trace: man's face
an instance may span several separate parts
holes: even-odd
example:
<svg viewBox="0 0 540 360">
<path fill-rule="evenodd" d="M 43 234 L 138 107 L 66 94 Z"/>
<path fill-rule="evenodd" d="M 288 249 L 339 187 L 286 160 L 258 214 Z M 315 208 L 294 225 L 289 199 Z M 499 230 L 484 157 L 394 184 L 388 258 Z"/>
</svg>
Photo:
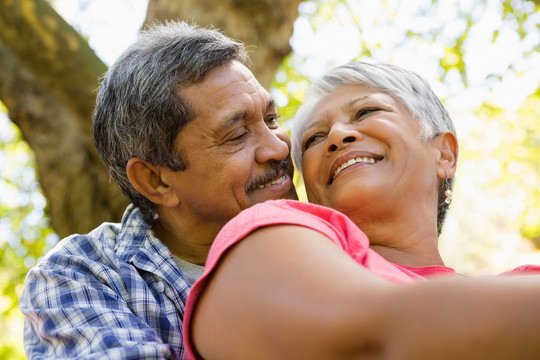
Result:
<svg viewBox="0 0 540 360">
<path fill-rule="evenodd" d="M 285 198 L 296 199 L 296 193 L 292 182 L 293 168 L 289 157 L 290 141 L 285 131 L 281 129 L 277 121 L 278 116 L 276 107 L 268 92 L 260 85 L 249 70 L 239 62 L 232 62 L 214 69 L 208 73 L 204 81 L 181 90 L 181 96 L 191 104 L 196 113 L 196 118 L 180 131 L 176 140 L 177 148 L 187 162 L 186 171 L 178 171 L 173 174 L 173 184 L 181 202 L 185 214 L 203 222 L 226 222 L 242 210 L 262 201 Z"/>
</svg>

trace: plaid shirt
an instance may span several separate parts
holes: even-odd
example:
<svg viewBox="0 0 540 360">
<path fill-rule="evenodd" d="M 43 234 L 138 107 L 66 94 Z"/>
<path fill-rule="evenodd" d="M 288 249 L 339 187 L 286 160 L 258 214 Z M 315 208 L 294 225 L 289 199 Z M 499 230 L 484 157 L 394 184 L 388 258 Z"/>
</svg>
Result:
<svg viewBox="0 0 540 360">
<path fill-rule="evenodd" d="M 105 223 L 87 235 L 73 235 L 63 240 L 29 272 L 19 304 L 25 318 L 24 336 L 26 353 L 29 359 L 179 359 L 183 356 L 182 325 L 185 303 L 190 286 L 175 263 L 168 248 L 155 237 L 149 223 L 135 206 L 130 205 L 126 210 L 121 224 Z"/>
</svg>

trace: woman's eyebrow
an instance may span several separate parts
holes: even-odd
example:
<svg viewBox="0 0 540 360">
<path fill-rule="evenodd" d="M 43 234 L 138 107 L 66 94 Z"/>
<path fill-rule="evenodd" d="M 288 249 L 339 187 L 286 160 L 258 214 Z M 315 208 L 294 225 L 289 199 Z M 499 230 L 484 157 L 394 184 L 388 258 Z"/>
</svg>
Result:
<svg viewBox="0 0 540 360">
<path fill-rule="evenodd" d="M 366 95 L 358 98 L 356 98 L 347 103 L 343 108 L 346 111 L 348 111 L 352 109 L 357 102 L 363 101 L 370 97 L 372 95 Z"/>
<path fill-rule="evenodd" d="M 325 121 L 327 120 L 323 118 L 320 119 L 312 122 L 311 122 L 307 125 L 305 127 L 303 131 L 303 135 L 304 134 L 310 129 L 318 126 Z"/>
</svg>

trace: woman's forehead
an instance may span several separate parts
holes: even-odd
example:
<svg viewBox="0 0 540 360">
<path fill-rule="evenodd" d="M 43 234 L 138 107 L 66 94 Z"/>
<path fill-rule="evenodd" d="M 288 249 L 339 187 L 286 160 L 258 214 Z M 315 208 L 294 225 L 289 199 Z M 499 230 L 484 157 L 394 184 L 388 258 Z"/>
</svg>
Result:
<svg viewBox="0 0 540 360">
<path fill-rule="evenodd" d="M 372 102 L 375 102 L 395 107 L 401 105 L 398 100 L 386 93 L 365 85 L 344 85 L 337 88 L 313 101 L 307 110 L 305 118 L 304 130 L 313 123 L 318 122 L 324 117 L 334 112 L 345 113 L 355 110 L 359 106 Z"/>
</svg>

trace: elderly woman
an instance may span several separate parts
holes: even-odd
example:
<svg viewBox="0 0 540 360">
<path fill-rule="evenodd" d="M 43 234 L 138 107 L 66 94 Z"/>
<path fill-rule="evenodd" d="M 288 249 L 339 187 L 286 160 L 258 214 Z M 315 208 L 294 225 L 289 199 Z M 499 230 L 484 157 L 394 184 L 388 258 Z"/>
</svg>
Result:
<svg viewBox="0 0 540 360">
<path fill-rule="evenodd" d="M 445 266 L 438 250 L 437 241 L 449 202 L 458 153 L 458 146 L 453 125 L 446 111 L 427 83 L 415 74 L 393 66 L 352 63 L 334 69 L 313 85 L 309 98 L 297 115 L 293 137 L 293 157 L 304 178 L 310 204 L 284 200 L 259 204 L 243 212 L 223 228 L 211 250 L 203 277 L 196 283 L 189 296 L 184 322 L 184 334 L 189 358 L 222 359 L 491 359 L 536 358 L 540 357 L 540 276 L 520 277 L 464 278 Z M 520 267 L 513 272 L 540 271 L 540 267 Z"/>
</svg>

